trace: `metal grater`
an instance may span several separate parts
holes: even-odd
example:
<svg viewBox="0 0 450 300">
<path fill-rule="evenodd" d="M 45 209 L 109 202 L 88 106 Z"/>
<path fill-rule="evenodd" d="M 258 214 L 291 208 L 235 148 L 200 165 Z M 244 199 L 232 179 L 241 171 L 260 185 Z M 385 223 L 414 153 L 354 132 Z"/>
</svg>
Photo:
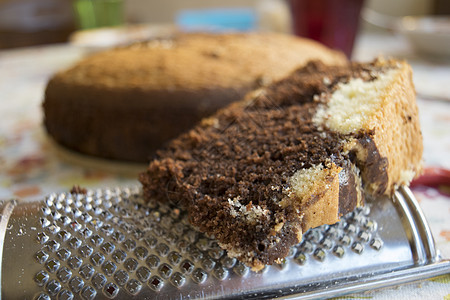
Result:
<svg viewBox="0 0 450 300">
<path fill-rule="evenodd" d="M 0 208 L 2 213 L 0 222 L 1 290 L 2 299 L 158 299 L 275 298 L 308 298 L 327 297 L 416 280 L 450 272 L 450 261 L 441 259 L 435 249 L 430 230 L 411 192 L 406 188 L 399 188 L 393 199 L 383 198 L 377 199 L 347 215 L 338 223 L 309 230 L 300 244 L 292 248 L 290 254 L 282 264 L 268 266 L 257 274 L 235 259 L 227 256 L 214 239 L 198 232 L 189 225 L 185 212 L 168 204 L 144 203 L 138 187 L 118 189 L 91 190 L 84 194 L 63 193 L 50 195 L 40 202 L 22 203 L 15 201 L 2 202 Z"/>
</svg>

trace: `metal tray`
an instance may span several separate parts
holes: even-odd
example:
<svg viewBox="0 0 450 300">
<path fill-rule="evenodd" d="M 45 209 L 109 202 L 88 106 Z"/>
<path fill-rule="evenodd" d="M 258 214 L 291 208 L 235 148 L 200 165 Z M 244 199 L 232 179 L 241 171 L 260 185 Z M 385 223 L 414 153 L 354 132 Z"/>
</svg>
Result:
<svg viewBox="0 0 450 300">
<path fill-rule="evenodd" d="M 308 299 L 329 297 L 418 280 L 450 272 L 450 261 L 441 257 L 435 248 L 432 234 L 414 196 L 408 188 L 400 187 L 392 199 L 384 198 L 369 200 L 366 205 L 345 216 L 339 223 L 309 230 L 300 244 L 292 248 L 291 253 L 282 264 L 269 266 L 257 273 L 227 255 L 212 238 L 199 233 L 188 224 L 186 214 L 178 208 L 164 204 L 142 202 L 140 187 L 89 190 L 86 195 L 65 193 L 50 195 L 40 202 L 22 203 L 15 201 L 1 202 L 0 210 L 1 299 L 151 299 L 284 298 Z"/>
</svg>

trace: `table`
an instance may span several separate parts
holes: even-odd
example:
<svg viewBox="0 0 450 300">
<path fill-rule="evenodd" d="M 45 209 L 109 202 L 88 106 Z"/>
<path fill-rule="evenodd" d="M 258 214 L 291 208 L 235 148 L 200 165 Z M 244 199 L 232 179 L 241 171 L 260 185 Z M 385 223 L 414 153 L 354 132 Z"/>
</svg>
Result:
<svg viewBox="0 0 450 300">
<path fill-rule="evenodd" d="M 119 165 L 112 168 L 97 160 L 84 161 L 71 154 L 62 152 L 49 141 L 42 125 L 42 111 L 41 106 L 46 82 L 53 73 L 72 64 L 91 50 L 67 44 L 60 44 L 12 50 L 0 51 L 0 199 L 18 198 L 25 202 L 40 199 L 52 192 L 68 191 L 74 184 L 89 188 L 136 185 L 137 173 L 146 166 L 134 166 L 130 168 Z M 413 67 L 425 147 L 424 160 L 426 166 L 437 166 L 450 169 L 450 62 L 435 62 L 425 60 L 413 53 L 408 44 L 402 37 L 384 33 L 362 32 L 358 38 L 354 54 L 355 60 L 370 60 L 379 55 L 389 56 L 407 59 Z M 442 195 L 431 189 L 415 190 L 416 196 L 428 220 L 434 235 L 437 247 L 445 258 L 450 258 L 450 198 Z M 340 299 L 450 299 L 450 274 L 444 276 L 402 286 L 346 296 Z"/>
</svg>

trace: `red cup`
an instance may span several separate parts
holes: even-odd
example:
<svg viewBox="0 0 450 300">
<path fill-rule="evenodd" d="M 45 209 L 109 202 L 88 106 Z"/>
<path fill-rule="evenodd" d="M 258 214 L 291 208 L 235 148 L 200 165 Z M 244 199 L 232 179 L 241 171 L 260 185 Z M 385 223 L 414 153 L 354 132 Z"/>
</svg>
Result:
<svg viewBox="0 0 450 300">
<path fill-rule="evenodd" d="M 333 49 L 342 50 L 350 59 L 352 52 L 355 38 L 358 28 L 361 10 L 364 0 L 289 0 L 293 23 L 293 31 L 295 35 L 310 38 L 319 42 Z"/>
</svg>

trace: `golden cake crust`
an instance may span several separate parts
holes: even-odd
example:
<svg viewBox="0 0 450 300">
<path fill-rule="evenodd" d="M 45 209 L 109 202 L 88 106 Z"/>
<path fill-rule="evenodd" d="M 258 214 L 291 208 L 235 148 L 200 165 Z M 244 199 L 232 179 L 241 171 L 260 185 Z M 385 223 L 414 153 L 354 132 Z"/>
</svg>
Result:
<svg viewBox="0 0 450 300">
<path fill-rule="evenodd" d="M 70 69 L 56 75 L 58 81 L 76 85 L 91 86 L 100 86 L 113 89 L 120 88 L 150 90 L 207 89 L 212 88 L 225 89 L 254 86 L 280 79 L 310 60 L 319 60 L 327 64 L 343 64 L 347 59 L 339 52 L 333 51 L 311 40 L 287 35 L 272 33 L 256 34 L 199 34 L 178 34 L 166 39 L 156 39 L 92 55 Z"/>
<path fill-rule="evenodd" d="M 415 100 L 416 96 L 412 78 L 412 69 L 406 62 L 398 62 L 399 70 L 393 81 L 388 87 L 382 99 L 381 109 L 376 114 L 373 120 L 369 122 L 368 127 L 373 128 L 375 133 L 373 139 L 382 157 L 386 157 L 389 162 L 387 173 L 388 177 L 387 189 L 384 193 L 388 195 L 392 195 L 396 187 L 403 184 L 408 185 L 413 178 L 418 176 L 422 171 L 422 162 L 423 150 L 422 135 L 420 127 L 418 108 Z M 387 62 L 379 61 L 379 65 Z"/>
<path fill-rule="evenodd" d="M 401 185 L 408 185 L 412 179 L 420 175 L 422 171 L 422 161 L 423 151 L 422 134 L 420 128 L 419 116 L 412 76 L 412 70 L 409 64 L 403 61 L 398 61 L 379 59 L 374 64 L 379 67 L 396 66 L 390 78 L 386 80 L 386 85 L 379 91 L 377 107 L 369 116 L 365 118 L 361 127 L 365 132 L 371 132 L 370 147 L 367 147 L 367 140 L 361 139 L 355 143 L 349 142 L 350 147 L 355 151 L 361 164 L 367 164 L 368 152 L 375 148 L 379 159 L 387 162 L 383 168 L 376 169 L 362 168 L 363 181 L 367 182 L 366 189 L 371 193 L 377 195 L 392 195 L 396 188 Z M 375 173 L 379 171 L 386 174 L 387 179 L 382 185 L 378 180 L 374 180 Z"/>
</svg>

